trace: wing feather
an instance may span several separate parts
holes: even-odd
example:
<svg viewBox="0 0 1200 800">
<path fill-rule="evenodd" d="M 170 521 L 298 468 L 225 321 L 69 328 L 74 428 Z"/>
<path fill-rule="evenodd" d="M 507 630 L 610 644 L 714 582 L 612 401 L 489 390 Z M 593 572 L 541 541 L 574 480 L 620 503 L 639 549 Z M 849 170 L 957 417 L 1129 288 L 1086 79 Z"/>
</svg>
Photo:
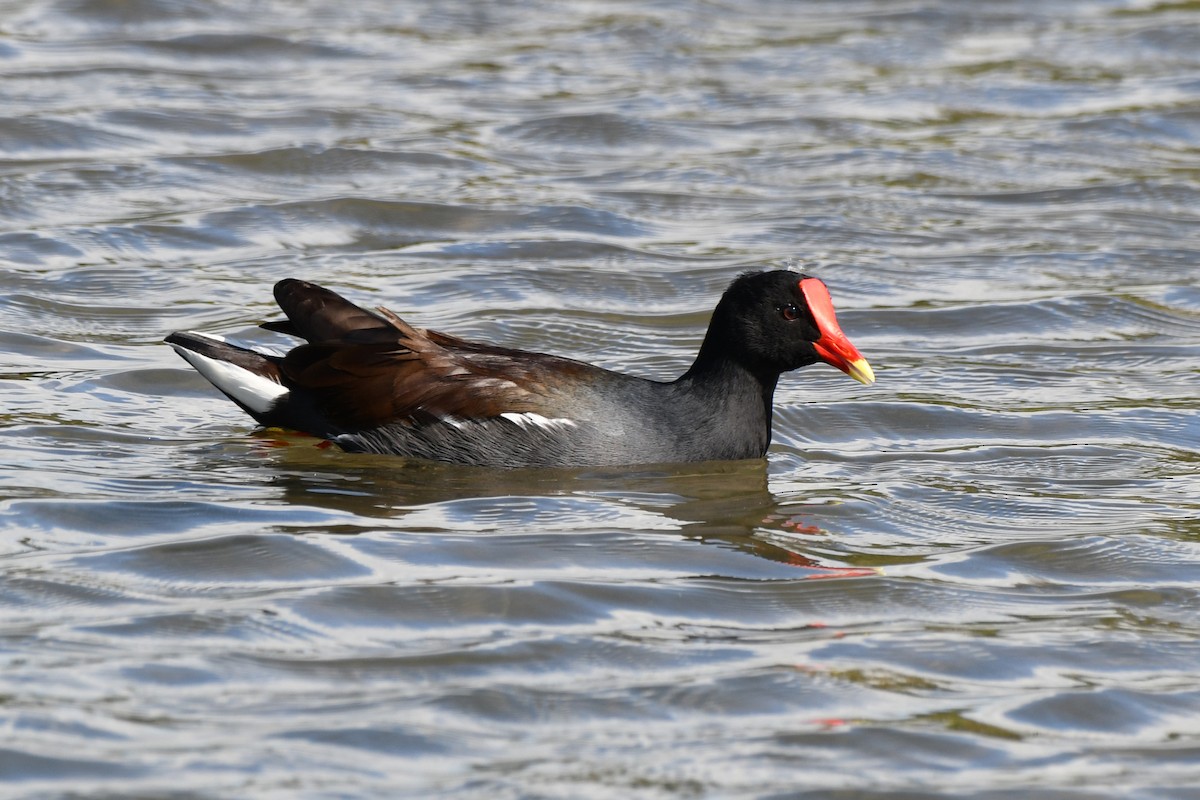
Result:
<svg viewBox="0 0 1200 800">
<path fill-rule="evenodd" d="M 320 414 L 340 430 L 361 431 L 398 423 L 420 425 L 441 419 L 478 420 L 528 412 L 555 418 L 554 400 L 570 378 L 599 368 L 568 359 L 467 341 L 450 335 L 412 326 L 387 308 L 366 311 L 329 290 L 291 278 L 277 284 L 275 294 L 289 321 L 267 324 L 269 328 L 305 338 L 308 342 L 291 350 L 277 363 L 287 385 L 305 393 Z"/>
</svg>

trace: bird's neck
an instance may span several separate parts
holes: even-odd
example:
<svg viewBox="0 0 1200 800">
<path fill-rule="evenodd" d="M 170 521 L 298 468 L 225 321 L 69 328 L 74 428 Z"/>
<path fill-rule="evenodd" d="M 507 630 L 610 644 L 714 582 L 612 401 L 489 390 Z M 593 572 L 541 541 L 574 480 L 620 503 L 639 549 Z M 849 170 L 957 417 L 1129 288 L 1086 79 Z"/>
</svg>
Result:
<svg viewBox="0 0 1200 800">
<path fill-rule="evenodd" d="M 692 391 L 704 396 L 725 399 L 729 401 L 745 403 L 753 399 L 755 405 L 761 405 L 766 411 L 765 419 L 769 423 L 774 391 L 779 377 L 777 373 L 763 373 L 750 369 L 733 358 L 720 354 L 706 353 L 703 349 L 691 367 L 676 383 L 690 386 Z"/>
<path fill-rule="evenodd" d="M 698 385 L 709 385 L 729 388 L 745 386 L 758 388 L 769 408 L 775 387 L 779 377 L 779 371 L 748 359 L 747 354 L 731 347 L 728 336 L 720 333 L 734 327 L 724 318 L 724 308 L 719 305 L 693 364 L 680 380 L 689 380 Z"/>
<path fill-rule="evenodd" d="M 695 433 L 700 436 L 728 437 L 731 441 L 719 443 L 729 451 L 731 458 L 762 457 L 770 443 L 773 401 L 778 374 L 758 374 L 717 349 L 703 349 L 690 369 L 674 383 L 674 387 L 688 396 Z"/>
</svg>

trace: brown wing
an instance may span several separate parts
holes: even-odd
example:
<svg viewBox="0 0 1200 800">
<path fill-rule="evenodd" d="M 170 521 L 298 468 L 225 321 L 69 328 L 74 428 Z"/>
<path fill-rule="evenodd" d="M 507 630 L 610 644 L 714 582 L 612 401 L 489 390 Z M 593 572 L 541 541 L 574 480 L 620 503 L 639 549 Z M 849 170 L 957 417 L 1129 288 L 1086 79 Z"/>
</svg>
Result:
<svg viewBox="0 0 1200 800">
<path fill-rule="evenodd" d="M 264 323 L 261 327 L 299 337 L 311 342 L 329 342 L 345 340 L 364 342 L 369 341 L 385 341 L 395 336 L 391 324 L 376 314 L 360 307 L 324 287 L 296 279 L 286 279 L 278 282 L 273 289 L 276 302 L 288 317 L 286 321 Z"/>
<path fill-rule="evenodd" d="M 533 412 L 555 417 L 550 398 L 563 379 L 574 373 L 597 369 L 585 364 L 546 355 L 470 342 L 445 334 L 413 328 L 386 309 L 379 309 L 388 331 L 373 327 L 368 341 L 341 340 L 309 343 L 291 350 L 279 364 L 288 386 L 305 391 L 328 421 L 347 431 L 364 430 L 407 420 L 417 424 L 447 417 L 458 419 L 487 419 L 506 413 Z"/>
<path fill-rule="evenodd" d="M 275 298 L 289 320 L 263 325 L 270 329 L 305 338 L 309 343 L 295 348 L 277 362 L 288 387 L 303 394 L 327 422 L 345 431 L 361 431 L 400 421 L 427 422 L 440 418 L 487 419 L 506 413 L 531 412 L 558 417 L 551 405 L 573 376 L 603 370 L 581 362 L 464 340 L 438 332 L 414 328 L 384 307 L 369 312 L 328 289 L 303 281 L 288 278 L 275 285 Z"/>
</svg>

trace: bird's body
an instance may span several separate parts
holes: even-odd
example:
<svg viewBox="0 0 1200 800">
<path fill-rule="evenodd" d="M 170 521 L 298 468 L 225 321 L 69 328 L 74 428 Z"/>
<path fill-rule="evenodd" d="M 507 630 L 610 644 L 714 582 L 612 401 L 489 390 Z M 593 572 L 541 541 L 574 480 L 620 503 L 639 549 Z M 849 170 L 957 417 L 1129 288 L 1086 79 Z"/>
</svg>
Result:
<svg viewBox="0 0 1200 800">
<path fill-rule="evenodd" d="M 255 352 L 201 333 L 174 333 L 166 340 L 206 378 L 263 425 L 294 429 L 332 440 L 344 450 L 498 467 L 607 465 L 756 458 L 764 455 L 770 442 L 772 397 L 780 373 L 824 359 L 866 383 L 874 379 L 869 367 L 837 327 L 828 293 L 820 280 L 788 272 L 746 274 L 733 283 L 718 306 L 696 363 L 676 381 L 660 382 L 616 372 L 566 358 L 478 343 L 413 327 L 385 309 L 370 312 L 321 287 L 289 278 L 276 285 L 275 296 L 289 320 L 263 326 L 308 340 L 282 356 Z"/>
</svg>

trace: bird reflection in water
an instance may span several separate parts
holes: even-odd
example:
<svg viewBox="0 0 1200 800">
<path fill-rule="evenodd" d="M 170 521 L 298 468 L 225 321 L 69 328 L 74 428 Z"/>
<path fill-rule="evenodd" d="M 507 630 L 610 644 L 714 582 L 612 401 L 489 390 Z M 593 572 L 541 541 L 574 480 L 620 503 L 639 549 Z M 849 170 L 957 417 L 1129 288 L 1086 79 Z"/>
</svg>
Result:
<svg viewBox="0 0 1200 800">
<path fill-rule="evenodd" d="M 362 521 L 330 532 L 358 533 L 380 527 L 410 530 L 416 516 L 435 522 L 419 526 L 420 531 L 469 532 L 473 534 L 617 529 L 625 531 L 641 529 L 652 534 L 672 532 L 687 540 L 713 545 L 787 567 L 786 571 L 768 570 L 761 578 L 797 578 L 796 570 L 806 571 L 804 578 L 870 577 L 879 574 L 878 568 L 832 563 L 807 551 L 834 534 L 820 526 L 820 505 L 804 505 L 802 500 L 782 500 L 769 490 L 766 459 L 606 468 L 496 470 L 403 459 L 395 456 L 347 455 L 309 436 L 268 429 L 255 433 L 253 451 L 272 462 L 271 483 L 287 502 L 340 511 Z"/>
</svg>

